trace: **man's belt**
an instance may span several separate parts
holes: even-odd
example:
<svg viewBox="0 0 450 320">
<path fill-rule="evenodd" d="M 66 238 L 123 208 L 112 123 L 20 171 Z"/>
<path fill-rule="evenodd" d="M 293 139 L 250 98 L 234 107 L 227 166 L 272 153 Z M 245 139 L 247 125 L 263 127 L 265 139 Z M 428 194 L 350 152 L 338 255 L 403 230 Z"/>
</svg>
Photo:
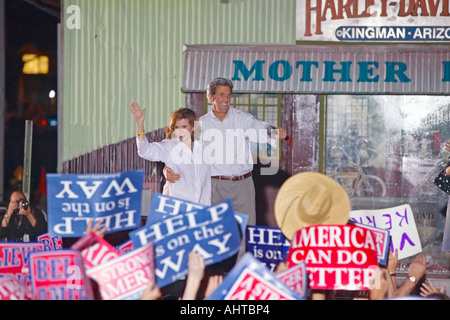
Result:
<svg viewBox="0 0 450 320">
<path fill-rule="evenodd" d="M 239 181 L 243 180 L 252 176 L 252 174 L 253 173 L 249 172 L 245 174 L 240 176 L 212 176 L 213 179 L 223 180 L 232 181 Z"/>
</svg>

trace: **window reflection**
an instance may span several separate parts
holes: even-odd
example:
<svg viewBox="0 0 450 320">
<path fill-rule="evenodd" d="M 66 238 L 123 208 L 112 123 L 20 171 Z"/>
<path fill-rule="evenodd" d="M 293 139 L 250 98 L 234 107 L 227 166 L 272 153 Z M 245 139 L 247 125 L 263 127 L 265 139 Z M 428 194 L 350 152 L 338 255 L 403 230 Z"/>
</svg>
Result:
<svg viewBox="0 0 450 320">
<path fill-rule="evenodd" d="M 326 151 L 325 162 L 326 174 L 340 183 L 349 195 L 353 210 L 387 208 L 410 203 L 420 236 L 424 254 L 428 256 L 428 272 L 442 273 L 450 271 L 450 253 L 441 250 L 448 196 L 437 188 L 433 183 L 435 177 L 446 165 L 448 155 L 444 148 L 445 142 L 450 139 L 450 98 L 445 96 L 418 96 L 332 95 L 326 97 Z"/>
<path fill-rule="evenodd" d="M 383 180 L 386 187 L 386 194 L 354 192 L 351 196 L 364 196 L 412 198 L 422 198 L 435 195 L 435 188 L 431 189 L 431 194 L 419 194 L 417 190 L 429 186 L 428 176 L 435 174 L 436 168 L 442 165 L 441 161 L 446 161 L 447 155 L 443 150 L 444 142 L 450 138 L 449 129 L 449 112 L 450 98 L 446 97 L 420 96 L 354 96 L 341 95 L 327 97 L 327 127 L 326 132 L 327 140 L 326 171 L 329 176 L 335 177 L 342 184 L 351 182 L 344 180 L 353 179 L 363 174 L 379 177 L 372 182 Z M 363 173 L 358 173 L 358 167 L 362 167 Z"/>
</svg>

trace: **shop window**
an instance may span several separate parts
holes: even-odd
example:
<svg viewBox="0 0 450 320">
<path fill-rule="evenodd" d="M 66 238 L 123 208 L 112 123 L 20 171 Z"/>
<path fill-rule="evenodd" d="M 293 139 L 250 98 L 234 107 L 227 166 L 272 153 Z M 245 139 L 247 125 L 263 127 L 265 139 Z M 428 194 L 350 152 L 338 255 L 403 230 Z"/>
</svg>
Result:
<svg viewBox="0 0 450 320">
<path fill-rule="evenodd" d="M 275 127 L 279 127 L 279 115 L 281 107 L 281 100 L 278 94 L 272 94 L 268 93 L 264 94 L 235 93 L 234 93 L 233 92 L 231 103 L 230 102 L 231 107 L 249 112 L 251 114 L 257 119 L 268 122 L 270 124 Z M 212 109 L 212 105 L 208 103 L 207 108 L 208 113 Z"/>
<path fill-rule="evenodd" d="M 447 162 L 448 154 L 445 150 L 445 142 L 450 139 L 450 96 L 346 95 L 330 95 L 325 98 L 325 148 L 324 163 L 325 173 L 339 182 L 349 195 L 353 210 L 387 208 L 410 203 L 421 239 L 423 252 L 433 259 L 435 271 L 450 269 L 450 252 L 442 252 L 441 247 L 445 223 L 445 212 L 448 196 L 437 188 L 433 182 L 435 177 L 444 167 Z"/>
</svg>

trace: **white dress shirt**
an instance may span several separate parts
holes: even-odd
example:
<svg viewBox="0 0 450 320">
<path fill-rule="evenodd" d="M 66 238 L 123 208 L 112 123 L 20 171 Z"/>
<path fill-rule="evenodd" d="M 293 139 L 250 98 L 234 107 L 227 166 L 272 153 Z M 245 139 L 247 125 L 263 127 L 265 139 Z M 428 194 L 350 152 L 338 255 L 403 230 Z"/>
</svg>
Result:
<svg viewBox="0 0 450 320">
<path fill-rule="evenodd" d="M 243 175 L 253 170 L 254 161 L 252 156 L 250 142 L 265 143 L 271 143 L 266 132 L 272 128 L 268 123 L 256 119 L 250 114 L 244 111 L 233 108 L 229 108 L 227 115 L 223 121 L 219 120 L 214 114 L 212 110 L 199 118 L 200 124 L 202 129 L 201 134 L 201 138 L 203 145 L 203 153 L 212 161 L 211 166 L 211 176 L 238 176 Z"/>
<path fill-rule="evenodd" d="M 143 158 L 150 161 L 159 161 L 163 162 L 175 172 L 180 174 L 182 178 L 174 183 L 167 183 L 170 192 L 170 196 L 187 200 L 209 206 L 211 205 L 211 174 L 210 167 L 202 157 L 202 149 L 200 141 L 194 141 L 194 146 L 193 151 L 184 143 L 176 139 L 165 139 L 160 142 L 149 143 L 147 139 L 140 141 L 137 137 L 137 143 L 138 155 Z"/>
</svg>

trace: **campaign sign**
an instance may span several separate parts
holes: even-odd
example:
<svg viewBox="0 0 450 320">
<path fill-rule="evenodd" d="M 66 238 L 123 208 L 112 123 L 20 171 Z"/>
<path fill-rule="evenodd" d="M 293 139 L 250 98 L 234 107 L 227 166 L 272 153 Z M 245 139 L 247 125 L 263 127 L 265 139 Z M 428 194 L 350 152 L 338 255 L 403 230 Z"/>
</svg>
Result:
<svg viewBox="0 0 450 320">
<path fill-rule="evenodd" d="M 398 259 L 400 260 L 417 254 L 422 252 L 422 247 L 411 206 L 407 204 L 399 206 L 385 209 L 369 210 L 359 210 L 351 211 L 349 216 L 352 221 L 376 228 L 388 230 L 390 234 L 390 243 L 391 251 L 393 252 L 398 248 Z"/>
<path fill-rule="evenodd" d="M 207 206 L 200 204 L 196 203 L 186 200 L 174 197 L 168 196 L 158 193 L 152 193 L 152 199 L 150 209 L 147 219 L 146 224 L 147 226 L 179 214 L 203 209 Z"/>
<path fill-rule="evenodd" d="M 290 288 L 301 298 L 305 299 L 307 295 L 307 291 L 309 280 L 308 275 L 306 271 L 306 266 L 304 261 L 300 261 L 298 264 L 278 274 L 277 273 L 277 278 L 281 280 L 286 286 Z"/>
<path fill-rule="evenodd" d="M 278 264 L 285 261 L 290 247 L 290 242 L 285 237 L 279 228 L 275 227 L 261 226 L 248 226 L 246 233 L 246 250 L 263 263 L 273 272 Z"/>
<path fill-rule="evenodd" d="M 199 210 L 171 216 L 165 219 L 131 232 L 130 237 L 136 249 L 149 242 L 153 242 L 155 250 L 155 272 L 158 286 L 163 287 L 179 279 L 187 274 L 188 253 L 192 251 L 197 252 L 203 257 L 206 266 L 219 262 L 232 256 L 238 252 L 241 238 L 237 222 L 234 216 L 231 200 L 227 199 L 213 206 Z"/>
<path fill-rule="evenodd" d="M 383 266 L 387 266 L 389 254 L 389 250 L 390 240 L 389 231 L 387 230 L 376 228 L 351 221 L 349 223 L 356 225 L 360 227 L 369 229 L 372 233 L 376 243 L 377 253 L 378 264 Z"/>
<path fill-rule="evenodd" d="M 310 289 L 352 290 L 369 290 L 371 285 L 371 281 L 378 268 L 376 242 L 370 230 L 353 225 L 315 225 L 308 227 L 302 228 L 295 233 L 292 239 L 287 261 L 291 267 L 299 263 L 303 260 L 306 264 L 307 271 L 309 274 Z"/>
<path fill-rule="evenodd" d="M 41 243 L 0 243 L 0 275 L 14 275 L 18 279 L 19 283 L 25 286 L 28 286 L 30 281 L 29 276 L 29 266 L 28 262 L 30 253 L 44 250 L 44 245 Z"/>
<path fill-rule="evenodd" d="M 29 261 L 31 281 L 32 288 L 35 299 L 40 300 L 91 300 L 94 298 L 90 280 L 86 275 L 83 259 L 79 251 L 66 249 L 64 250 L 37 252 L 31 253 Z"/>
<path fill-rule="evenodd" d="M 153 193 L 151 205 L 148 217 L 146 221 L 146 226 L 150 225 L 173 216 L 180 214 L 184 214 L 188 212 L 196 211 L 207 208 L 208 206 L 192 202 L 182 199 L 174 197 L 164 195 L 157 193 Z M 235 217 L 240 226 L 241 234 L 244 235 L 248 221 L 248 215 L 236 212 L 234 212 Z"/>
<path fill-rule="evenodd" d="M 154 270 L 154 266 L 153 243 L 148 244 L 119 257 L 87 270 L 87 274 L 98 283 L 100 292 L 103 300 L 136 300 L 140 299 L 143 292 L 149 283 L 155 281 Z"/>
<path fill-rule="evenodd" d="M 33 300 L 32 293 L 28 290 L 29 289 L 18 282 L 17 278 L 11 275 L 8 275 L 0 277 L 0 300 Z"/>
<path fill-rule="evenodd" d="M 257 259 L 247 252 L 226 276 L 221 284 L 217 288 L 206 300 L 300 300 L 302 298 L 289 288 L 281 281 L 267 268 Z"/>
<path fill-rule="evenodd" d="M 37 242 L 41 243 L 44 245 L 44 249 L 45 251 L 52 250 L 59 250 L 63 248 L 62 241 L 62 237 L 58 236 L 51 237 L 49 233 L 45 233 L 37 237 Z"/>
<path fill-rule="evenodd" d="M 71 249 L 80 251 L 84 259 L 86 269 L 88 269 L 116 258 L 120 256 L 120 253 L 110 244 L 105 240 L 97 235 L 93 231 L 81 238 L 71 246 Z"/>
<path fill-rule="evenodd" d="M 106 233 L 111 233 L 139 228 L 141 221 L 141 202 L 144 170 L 106 174 L 47 174 L 47 199 L 49 232 L 51 236 L 72 237 L 83 237 L 89 220 L 93 219 L 93 225 L 98 221 L 102 221 L 101 228 L 107 227 Z"/>
<path fill-rule="evenodd" d="M 133 244 L 131 240 L 128 240 L 124 242 L 115 247 L 118 252 L 119 250 L 120 255 L 123 255 L 128 253 L 134 250 Z"/>
</svg>

